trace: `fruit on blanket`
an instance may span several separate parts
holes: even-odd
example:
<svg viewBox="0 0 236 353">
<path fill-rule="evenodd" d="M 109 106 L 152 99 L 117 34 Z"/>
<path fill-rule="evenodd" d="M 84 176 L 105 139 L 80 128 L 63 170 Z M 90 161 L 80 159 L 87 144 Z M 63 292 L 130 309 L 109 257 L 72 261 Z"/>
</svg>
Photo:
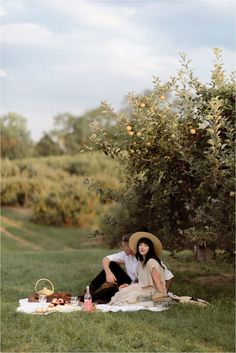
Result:
<svg viewBox="0 0 236 353">
<path fill-rule="evenodd" d="M 64 305 L 66 303 L 70 303 L 71 297 L 71 293 L 67 292 L 56 292 L 51 296 L 49 297 L 49 301 L 51 302 L 55 299 L 57 299 L 57 301 L 55 301 L 56 306 L 58 304 Z M 59 304 L 58 300 L 61 299 Z M 64 302 L 64 303 L 62 302 L 63 300 Z"/>
<path fill-rule="evenodd" d="M 62 298 L 53 298 L 51 301 L 51 305 L 55 306 L 58 305 L 64 305 L 65 303 L 64 299 Z"/>
</svg>

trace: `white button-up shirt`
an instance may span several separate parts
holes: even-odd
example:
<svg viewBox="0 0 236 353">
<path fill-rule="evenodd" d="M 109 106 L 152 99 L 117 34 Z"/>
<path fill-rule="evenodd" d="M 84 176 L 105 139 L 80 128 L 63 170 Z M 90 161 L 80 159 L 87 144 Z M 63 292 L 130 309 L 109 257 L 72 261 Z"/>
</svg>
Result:
<svg viewBox="0 0 236 353">
<path fill-rule="evenodd" d="M 131 278 L 132 282 L 136 282 L 137 280 L 137 271 L 138 261 L 135 256 L 131 255 L 125 255 L 127 254 L 123 251 L 121 251 L 121 252 L 107 256 L 106 257 L 111 261 L 112 261 L 116 262 L 120 264 L 124 264 L 128 275 Z"/>
<path fill-rule="evenodd" d="M 138 261 L 134 255 L 125 255 L 127 254 L 123 251 L 121 251 L 121 252 L 106 256 L 110 261 L 112 261 L 116 262 L 120 264 L 124 264 L 128 275 L 131 278 L 132 282 L 136 282 L 137 280 L 137 273 Z M 161 262 L 164 268 L 164 274 L 165 280 L 168 280 L 174 277 L 173 273 L 167 269 L 167 267 Z"/>
</svg>

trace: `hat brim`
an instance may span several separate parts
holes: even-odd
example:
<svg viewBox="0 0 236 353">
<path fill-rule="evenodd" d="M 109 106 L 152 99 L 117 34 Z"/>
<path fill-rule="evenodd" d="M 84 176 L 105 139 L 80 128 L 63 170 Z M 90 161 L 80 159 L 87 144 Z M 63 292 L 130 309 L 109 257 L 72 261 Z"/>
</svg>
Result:
<svg viewBox="0 0 236 353">
<path fill-rule="evenodd" d="M 155 252 L 158 257 L 161 253 L 163 248 L 161 242 L 156 236 L 151 233 L 145 232 L 137 232 L 133 234 L 132 234 L 129 239 L 129 246 L 134 253 L 136 254 L 137 250 L 137 246 L 138 242 L 141 238 L 146 238 L 150 239 L 153 243 Z"/>
</svg>

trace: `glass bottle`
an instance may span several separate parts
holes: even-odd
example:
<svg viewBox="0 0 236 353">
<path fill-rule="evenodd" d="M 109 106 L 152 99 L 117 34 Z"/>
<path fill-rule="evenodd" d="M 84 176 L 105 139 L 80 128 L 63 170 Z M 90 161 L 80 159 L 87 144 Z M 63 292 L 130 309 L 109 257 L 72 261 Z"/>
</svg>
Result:
<svg viewBox="0 0 236 353">
<path fill-rule="evenodd" d="M 87 286 L 86 289 L 86 294 L 84 296 L 84 310 L 87 311 L 91 311 L 92 309 L 92 297 L 90 293 L 89 286 Z"/>
</svg>

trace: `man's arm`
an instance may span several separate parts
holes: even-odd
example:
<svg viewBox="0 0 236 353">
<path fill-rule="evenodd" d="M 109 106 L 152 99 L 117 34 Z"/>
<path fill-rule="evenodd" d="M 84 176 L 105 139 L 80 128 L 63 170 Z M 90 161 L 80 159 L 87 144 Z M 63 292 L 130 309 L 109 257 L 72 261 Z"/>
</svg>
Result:
<svg viewBox="0 0 236 353">
<path fill-rule="evenodd" d="M 110 263 L 110 261 L 108 257 L 104 257 L 102 261 L 103 267 L 106 274 L 106 281 L 112 283 L 116 283 L 117 280 L 115 276 L 112 272 L 109 267 Z"/>
<path fill-rule="evenodd" d="M 113 261 L 120 265 L 121 264 L 125 262 L 125 253 L 123 251 L 104 257 L 102 262 L 104 270 L 106 274 L 106 281 L 112 283 L 116 283 L 117 280 L 115 276 L 109 267 L 110 263 L 110 261 Z"/>
</svg>

